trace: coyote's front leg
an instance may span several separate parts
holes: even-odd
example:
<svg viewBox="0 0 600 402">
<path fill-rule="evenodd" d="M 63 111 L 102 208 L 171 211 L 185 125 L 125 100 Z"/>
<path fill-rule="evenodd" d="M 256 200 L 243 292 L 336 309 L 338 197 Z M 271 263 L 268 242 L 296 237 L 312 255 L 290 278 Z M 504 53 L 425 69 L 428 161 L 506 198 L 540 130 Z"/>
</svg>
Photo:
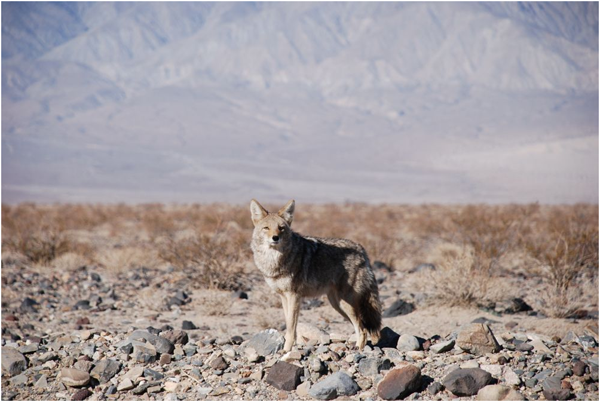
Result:
<svg viewBox="0 0 600 402">
<path fill-rule="evenodd" d="M 300 298 L 296 294 L 292 293 L 286 293 L 284 298 L 287 302 L 287 309 L 283 308 L 286 314 L 286 331 L 285 340 L 284 351 L 287 352 L 291 351 L 296 339 L 296 330 L 298 319 L 300 307 Z"/>
</svg>

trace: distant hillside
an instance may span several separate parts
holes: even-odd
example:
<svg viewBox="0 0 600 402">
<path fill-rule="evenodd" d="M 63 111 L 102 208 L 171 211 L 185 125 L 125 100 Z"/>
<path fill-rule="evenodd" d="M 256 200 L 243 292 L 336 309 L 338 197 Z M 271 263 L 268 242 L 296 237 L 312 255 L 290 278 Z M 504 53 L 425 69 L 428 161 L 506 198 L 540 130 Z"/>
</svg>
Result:
<svg viewBox="0 0 600 402">
<path fill-rule="evenodd" d="M 292 197 L 313 201 L 424 202 L 598 202 L 598 3 L 21 3 L 3 3 L 2 8 L 2 189 L 3 201 L 246 201 L 250 196 L 277 200 Z"/>
</svg>

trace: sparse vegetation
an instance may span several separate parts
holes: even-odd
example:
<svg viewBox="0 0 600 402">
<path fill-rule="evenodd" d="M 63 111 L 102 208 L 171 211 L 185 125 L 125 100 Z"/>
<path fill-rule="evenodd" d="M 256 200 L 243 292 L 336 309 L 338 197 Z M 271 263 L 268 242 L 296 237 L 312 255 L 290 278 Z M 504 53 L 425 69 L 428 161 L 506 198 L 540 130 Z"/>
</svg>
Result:
<svg viewBox="0 0 600 402">
<path fill-rule="evenodd" d="M 421 285 L 438 300 L 454 305 L 486 305 L 497 301 L 520 291 L 511 286 L 513 278 L 535 279 L 540 285 L 529 296 L 529 302 L 549 316 L 563 317 L 572 315 L 593 296 L 579 290 L 598 281 L 598 205 L 557 206 L 523 205 L 486 206 L 390 205 L 347 204 L 303 205 L 298 207 L 293 228 L 301 233 L 324 237 L 344 237 L 360 242 L 367 250 L 372 261 L 381 261 L 399 272 L 406 272 L 420 263 L 432 263 L 438 269 L 422 274 Z M 252 227 L 247 207 L 222 204 L 200 205 L 176 205 L 148 204 L 133 206 L 123 205 L 44 205 L 23 204 L 14 206 L 2 205 L 2 244 L 3 264 L 26 264 L 57 269 L 76 269 L 83 265 L 97 265 L 113 272 L 142 267 L 172 269 L 190 278 L 195 286 L 214 289 L 242 289 L 259 276 L 253 268 L 249 245 Z"/>
</svg>

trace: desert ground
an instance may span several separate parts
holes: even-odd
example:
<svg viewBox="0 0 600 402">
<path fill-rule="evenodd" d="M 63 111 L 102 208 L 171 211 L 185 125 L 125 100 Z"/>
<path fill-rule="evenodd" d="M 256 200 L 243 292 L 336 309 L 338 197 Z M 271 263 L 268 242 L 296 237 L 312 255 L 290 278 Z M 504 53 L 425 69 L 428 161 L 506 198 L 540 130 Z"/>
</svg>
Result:
<svg viewBox="0 0 600 402">
<path fill-rule="evenodd" d="M 303 301 L 297 344 L 291 353 L 281 351 L 284 320 L 279 297 L 271 292 L 253 262 L 249 245 L 253 229 L 248 205 L 209 204 L 167 205 L 18 204 L 2 206 L 2 400 L 313 400 L 317 399 L 368 400 L 395 399 L 424 400 L 466 400 L 513 397 L 530 400 L 598 400 L 598 205 L 429 205 L 297 204 L 292 229 L 303 234 L 322 237 L 344 237 L 361 243 L 367 250 L 378 282 L 384 311 L 382 343 L 355 350 L 352 325 L 336 313 L 324 297 Z M 464 390 L 454 376 L 475 376 L 473 388 Z M 486 342 L 473 341 L 483 331 Z M 280 206 L 262 204 L 275 212 Z"/>
</svg>

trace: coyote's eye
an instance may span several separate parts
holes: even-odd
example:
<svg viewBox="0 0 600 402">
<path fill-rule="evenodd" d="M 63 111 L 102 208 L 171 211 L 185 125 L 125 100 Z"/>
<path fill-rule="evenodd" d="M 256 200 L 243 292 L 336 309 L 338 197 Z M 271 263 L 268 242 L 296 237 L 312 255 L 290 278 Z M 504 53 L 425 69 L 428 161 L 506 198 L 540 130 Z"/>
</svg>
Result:
<svg viewBox="0 0 600 402">
<path fill-rule="evenodd" d="M 279 226 L 279 230 L 282 231 L 286 230 L 285 229 L 285 227 L 283 226 Z"/>
<path fill-rule="evenodd" d="M 263 230 L 269 230 L 269 227 L 263 227 Z"/>
</svg>

